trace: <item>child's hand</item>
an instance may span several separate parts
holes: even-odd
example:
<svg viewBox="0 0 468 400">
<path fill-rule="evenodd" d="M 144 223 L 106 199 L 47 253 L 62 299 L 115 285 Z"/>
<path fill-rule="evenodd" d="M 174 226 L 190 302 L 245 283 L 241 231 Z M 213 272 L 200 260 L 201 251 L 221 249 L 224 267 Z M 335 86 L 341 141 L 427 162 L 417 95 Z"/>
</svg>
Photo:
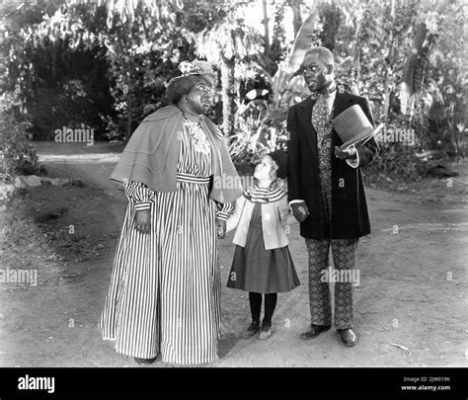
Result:
<svg viewBox="0 0 468 400">
<path fill-rule="evenodd" d="M 218 239 L 222 239 L 225 237 L 226 233 L 226 221 L 224 220 L 218 219 L 216 222 L 216 227 L 217 237 Z"/>
<path fill-rule="evenodd" d="M 290 225 L 298 223 L 298 222 L 294 216 L 294 215 L 290 213 L 288 214 L 287 214 L 284 220 L 284 223 L 288 225 Z"/>
</svg>

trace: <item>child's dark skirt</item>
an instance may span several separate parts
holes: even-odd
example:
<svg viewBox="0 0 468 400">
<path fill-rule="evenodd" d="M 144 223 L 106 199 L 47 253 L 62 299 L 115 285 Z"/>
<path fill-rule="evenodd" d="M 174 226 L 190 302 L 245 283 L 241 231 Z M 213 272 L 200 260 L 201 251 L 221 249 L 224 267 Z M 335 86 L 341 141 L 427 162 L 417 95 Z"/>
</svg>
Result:
<svg viewBox="0 0 468 400">
<path fill-rule="evenodd" d="M 253 210 L 249 231 L 247 235 L 246 247 L 236 246 L 234 257 L 227 284 L 227 287 L 244 290 L 249 292 L 266 293 L 272 293 L 287 292 L 297 287 L 300 283 L 289 250 L 287 246 L 278 249 L 266 250 L 264 243 L 262 225 L 261 204 L 257 203 Z"/>
</svg>

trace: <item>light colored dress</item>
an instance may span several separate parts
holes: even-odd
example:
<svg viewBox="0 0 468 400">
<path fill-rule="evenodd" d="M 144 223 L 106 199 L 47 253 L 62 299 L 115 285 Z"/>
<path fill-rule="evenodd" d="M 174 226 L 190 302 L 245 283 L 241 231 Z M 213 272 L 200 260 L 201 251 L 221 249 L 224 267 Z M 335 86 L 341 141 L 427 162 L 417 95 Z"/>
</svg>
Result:
<svg viewBox="0 0 468 400">
<path fill-rule="evenodd" d="M 115 259 L 109 292 L 101 319 L 103 338 L 115 340 L 116 352 L 139 358 L 154 358 L 160 351 L 164 362 L 188 365 L 208 363 L 217 359 L 217 345 L 220 317 L 220 277 L 217 262 L 216 233 L 216 217 L 226 219 L 232 208 L 231 204 L 221 205 L 209 198 L 210 177 L 213 171 L 212 150 L 204 132 L 198 124 L 185 120 L 179 139 L 181 143 L 177 172 L 177 192 L 155 192 L 140 183 L 131 182 L 126 189 L 129 202 Z M 144 235 L 135 230 L 133 220 L 136 209 L 151 209 L 151 234 Z"/>
</svg>

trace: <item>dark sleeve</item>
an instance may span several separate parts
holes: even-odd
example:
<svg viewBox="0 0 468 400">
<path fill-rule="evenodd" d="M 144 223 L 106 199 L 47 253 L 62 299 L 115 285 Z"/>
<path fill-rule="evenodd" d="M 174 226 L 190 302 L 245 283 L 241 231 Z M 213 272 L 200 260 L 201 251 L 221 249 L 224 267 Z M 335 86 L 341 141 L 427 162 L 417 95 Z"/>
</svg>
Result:
<svg viewBox="0 0 468 400">
<path fill-rule="evenodd" d="M 304 198 L 302 194 L 300 182 L 300 165 L 301 165 L 299 144 L 296 126 L 295 109 L 290 107 L 288 114 L 287 125 L 287 129 L 289 133 L 288 150 L 288 200 L 290 201 Z"/>
<path fill-rule="evenodd" d="M 372 137 L 368 142 L 363 145 L 356 145 L 356 149 L 358 153 L 359 159 L 359 167 L 363 167 L 372 161 L 378 155 L 379 149 L 377 142 Z M 375 125 L 370 107 L 368 101 L 364 98 L 360 98 L 359 104 L 362 109 L 367 117 L 375 128 Z"/>
</svg>

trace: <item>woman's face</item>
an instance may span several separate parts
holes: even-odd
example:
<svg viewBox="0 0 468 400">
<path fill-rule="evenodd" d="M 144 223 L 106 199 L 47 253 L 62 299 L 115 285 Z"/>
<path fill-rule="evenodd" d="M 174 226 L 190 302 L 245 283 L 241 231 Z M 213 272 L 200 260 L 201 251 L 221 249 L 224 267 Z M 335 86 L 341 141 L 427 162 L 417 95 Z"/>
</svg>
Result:
<svg viewBox="0 0 468 400">
<path fill-rule="evenodd" d="M 197 82 L 186 96 L 186 102 L 191 111 L 197 114 L 204 114 L 208 112 L 212 104 L 213 94 L 213 86 L 203 79 Z"/>
<path fill-rule="evenodd" d="M 264 156 L 261 161 L 256 167 L 254 173 L 254 177 L 260 181 L 268 180 L 272 180 L 274 177 L 275 167 L 276 165 L 273 159 L 269 156 Z"/>
</svg>

